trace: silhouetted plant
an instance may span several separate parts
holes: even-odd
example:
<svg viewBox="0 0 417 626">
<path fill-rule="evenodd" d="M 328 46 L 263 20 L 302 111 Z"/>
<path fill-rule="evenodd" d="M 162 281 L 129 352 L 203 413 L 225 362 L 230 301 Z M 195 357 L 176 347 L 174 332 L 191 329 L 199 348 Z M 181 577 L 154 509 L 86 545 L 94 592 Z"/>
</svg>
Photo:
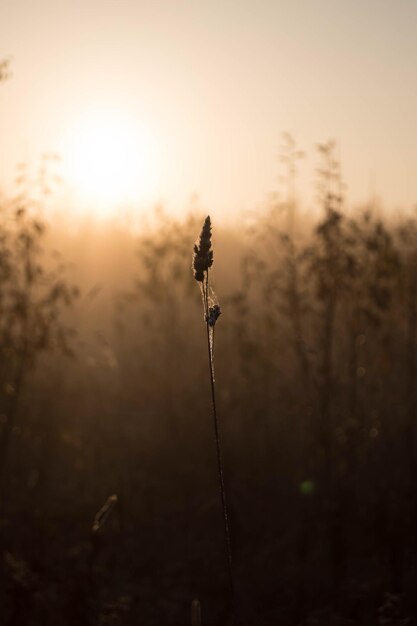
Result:
<svg viewBox="0 0 417 626">
<path fill-rule="evenodd" d="M 297 171 L 297 162 L 305 156 L 303 151 L 297 148 L 297 144 L 293 136 L 289 132 L 282 133 L 282 143 L 281 147 L 280 162 L 284 165 L 285 174 L 279 177 L 286 186 L 286 201 L 287 223 L 286 230 L 290 238 L 294 237 L 295 232 L 297 229 L 297 206 L 296 191 L 295 187 Z"/>
<path fill-rule="evenodd" d="M 59 265 L 52 269 L 47 269 L 41 244 L 46 225 L 36 216 L 32 216 L 24 198 L 18 198 L 8 206 L 4 207 L 0 229 L 0 394 L 1 409 L 4 419 L 0 437 L 0 478 L 4 470 L 11 432 L 14 426 L 17 407 L 23 383 L 28 372 L 35 367 L 40 354 L 56 347 L 67 353 L 71 352 L 72 329 L 66 326 L 62 319 L 62 312 L 72 304 L 78 293 L 78 289 L 66 281 L 63 267 Z"/>
<path fill-rule="evenodd" d="M 195 280 L 199 283 L 202 293 L 204 316 L 206 326 L 211 395 L 218 470 L 219 481 L 225 538 L 227 560 L 232 602 L 236 601 L 235 596 L 232 555 L 228 508 L 227 504 L 222 457 L 222 450 L 217 411 L 214 366 L 214 337 L 216 323 L 221 313 L 220 307 L 216 301 L 216 296 L 211 287 L 209 276 L 209 271 L 213 263 L 213 254 L 211 238 L 211 221 L 208 215 L 202 228 L 198 243 L 194 244 L 194 250 L 192 266 Z"/>
</svg>

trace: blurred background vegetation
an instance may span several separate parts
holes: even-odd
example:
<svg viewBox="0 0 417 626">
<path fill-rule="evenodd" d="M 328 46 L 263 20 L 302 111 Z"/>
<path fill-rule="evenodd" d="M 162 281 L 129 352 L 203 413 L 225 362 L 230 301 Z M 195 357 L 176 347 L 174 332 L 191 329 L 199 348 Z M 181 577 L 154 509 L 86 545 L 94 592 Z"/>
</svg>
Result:
<svg viewBox="0 0 417 626">
<path fill-rule="evenodd" d="M 41 164 L 36 191 L 21 167 L 16 195 L 0 198 L 0 623 L 9 626 L 129 625 L 182 626 L 190 623 L 190 606 L 197 597 L 201 604 L 204 624 L 226 624 L 229 607 L 227 573 L 213 439 L 201 298 L 191 272 L 192 247 L 205 215 L 197 208 L 182 220 L 157 210 L 150 226 L 137 234 L 115 224 L 95 230 L 91 224 L 73 232 L 46 223 L 42 206 L 48 191 L 47 159 Z M 348 207 L 335 143 L 319 145 L 317 176 L 318 210 L 300 206 L 296 198 L 297 161 L 303 156 L 288 134 L 283 146 L 284 191 L 235 227 L 214 224 L 215 281 L 223 313 L 217 327 L 216 369 L 235 568 L 237 614 L 242 625 L 415 624 L 417 571 L 416 418 L 417 266 L 417 219 L 414 213 L 387 216 L 375 201 L 355 209 Z M 8 77 L 8 64 L 0 64 L 0 81 Z M 96 514 L 107 500 L 113 509 L 102 510 L 92 531 Z"/>
<path fill-rule="evenodd" d="M 1 623 L 6 625 L 133 624 L 188 625 L 192 600 L 200 599 L 204 624 L 226 624 L 228 588 L 210 411 L 201 299 L 191 272 L 191 249 L 204 217 L 200 211 L 180 220 L 157 210 L 152 226 L 135 235 L 121 227 L 70 233 L 46 228 L 39 202 L 33 202 L 23 186 L 14 198 L 2 197 L 0 220 L 0 531 Z M 223 313 L 217 327 L 216 369 L 237 588 L 236 606 L 242 624 L 410 624 L 416 612 L 417 544 L 416 449 L 417 221 L 414 215 L 387 218 L 374 202 L 355 210 L 346 207 L 343 184 L 333 142 L 319 146 L 317 180 L 319 211 L 309 212 L 298 205 L 294 191 L 298 150 L 288 141 L 286 193 L 249 217 L 241 230 L 214 224 L 215 281 Z M 117 494 L 117 504 L 98 532 L 92 533 L 93 517 L 111 494 Z"/>
</svg>

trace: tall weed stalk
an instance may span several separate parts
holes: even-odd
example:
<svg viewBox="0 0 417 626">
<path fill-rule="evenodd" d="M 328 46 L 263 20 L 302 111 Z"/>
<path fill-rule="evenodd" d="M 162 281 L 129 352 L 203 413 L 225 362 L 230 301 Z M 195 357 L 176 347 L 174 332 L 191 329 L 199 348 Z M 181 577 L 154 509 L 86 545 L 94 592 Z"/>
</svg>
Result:
<svg viewBox="0 0 417 626">
<path fill-rule="evenodd" d="M 223 469 L 221 441 L 219 427 L 219 422 L 217 412 L 214 367 L 214 331 L 216 322 L 221 313 L 220 306 L 216 303 L 214 293 L 210 285 L 209 270 L 213 263 L 213 252 L 211 246 L 211 221 L 209 215 L 203 225 L 198 244 L 194 244 L 193 267 L 194 277 L 200 284 L 202 295 L 207 336 L 207 342 L 209 365 L 211 395 L 214 427 L 216 448 L 218 471 L 224 529 L 227 561 L 232 605 L 234 601 L 235 593 L 234 583 L 230 528 Z"/>
</svg>

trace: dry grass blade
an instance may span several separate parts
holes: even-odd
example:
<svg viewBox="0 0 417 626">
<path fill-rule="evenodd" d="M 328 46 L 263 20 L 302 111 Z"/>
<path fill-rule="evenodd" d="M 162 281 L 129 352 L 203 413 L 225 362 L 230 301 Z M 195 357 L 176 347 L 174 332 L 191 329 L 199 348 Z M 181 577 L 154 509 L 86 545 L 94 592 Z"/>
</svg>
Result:
<svg viewBox="0 0 417 626">
<path fill-rule="evenodd" d="M 101 530 L 101 529 L 109 517 L 115 506 L 118 500 L 118 496 L 114 494 L 109 497 L 105 503 L 101 508 L 96 514 L 93 522 L 92 531 L 95 533 Z"/>
<path fill-rule="evenodd" d="M 191 626 L 202 626 L 201 607 L 200 601 L 198 599 L 194 599 L 192 602 L 191 607 Z"/>
</svg>

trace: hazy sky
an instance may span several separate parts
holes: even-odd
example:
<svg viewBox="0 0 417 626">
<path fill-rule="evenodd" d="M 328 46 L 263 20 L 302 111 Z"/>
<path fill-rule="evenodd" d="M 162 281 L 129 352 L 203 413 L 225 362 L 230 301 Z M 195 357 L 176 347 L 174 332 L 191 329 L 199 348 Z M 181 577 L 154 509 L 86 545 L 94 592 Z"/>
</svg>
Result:
<svg viewBox="0 0 417 626">
<path fill-rule="evenodd" d="M 301 168 L 300 187 L 312 187 L 316 144 L 331 138 L 338 140 L 350 198 L 355 202 L 367 198 L 374 189 L 387 205 L 408 206 L 417 202 L 417 2 L 412 0 L 77 0 L 0 0 L 0 58 L 12 56 L 13 79 L 0 86 L 0 180 L 10 181 L 16 161 L 36 162 L 42 152 L 53 151 L 64 153 L 72 127 L 79 128 L 99 110 L 113 111 L 122 120 L 136 120 L 144 138 L 140 157 L 152 163 L 152 168 L 142 177 L 146 200 L 164 198 L 171 205 L 183 205 L 192 192 L 198 192 L 207 207 L 219 214 L 259 204 L 269 192 L 277 189 L 280 164 L 277 159 L 282 131 L 290 131 L 309 156 Z"/>
</svg>

